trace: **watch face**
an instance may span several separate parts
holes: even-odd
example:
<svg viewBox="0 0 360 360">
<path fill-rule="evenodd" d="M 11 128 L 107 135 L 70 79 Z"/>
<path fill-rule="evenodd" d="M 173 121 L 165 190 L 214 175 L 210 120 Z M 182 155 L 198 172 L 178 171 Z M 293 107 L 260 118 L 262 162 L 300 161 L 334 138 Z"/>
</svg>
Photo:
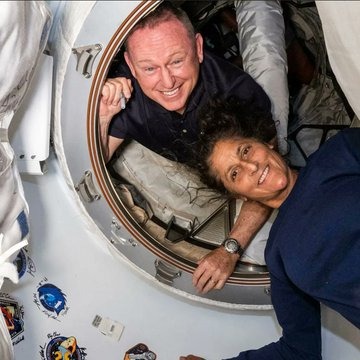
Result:
<svg viewBox="0 0 360 360">
<path fill-rule="evenodd" d="M 238 251 L 239 247 L 239 246 L 236 240 L 234 239 L 227 239 L 224 244 L 227 251 L 231 253 L 236 253 Z"/>
</svg>

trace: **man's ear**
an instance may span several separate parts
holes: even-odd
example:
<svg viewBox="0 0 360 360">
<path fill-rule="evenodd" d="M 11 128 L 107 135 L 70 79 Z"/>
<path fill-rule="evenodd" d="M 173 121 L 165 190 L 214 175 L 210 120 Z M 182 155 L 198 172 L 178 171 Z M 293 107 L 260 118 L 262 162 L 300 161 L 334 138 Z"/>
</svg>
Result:
<svg viewBox="0 0 360 360">
<path fill-rule="evenodd" d="M 203 51 L 203 38 L 201 34 L 199 33 L 198 32 L 195 36 L 196 51 L 198 59 L 199 59 L 199 63 L 202 63 L 203 61 L 203 56 L 204 58 Z"/>
<path fill-rule="evenodd" d="M 136 78 L 136 76 L 135 69 L 131 60 L 131 58 L 128 52 L 126 50 L 124 53 L 124 58 L 134 78 Z"/>
</svg>

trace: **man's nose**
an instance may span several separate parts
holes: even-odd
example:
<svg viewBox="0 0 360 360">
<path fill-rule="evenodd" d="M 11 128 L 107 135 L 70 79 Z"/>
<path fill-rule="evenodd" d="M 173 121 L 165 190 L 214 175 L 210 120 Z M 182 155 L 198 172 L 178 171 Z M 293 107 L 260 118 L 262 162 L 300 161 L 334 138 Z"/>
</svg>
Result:
<svg viewBox="0 0 360 360">
<path fill-rule="evenodd" d="M 167 88 L 172 88 L 175 82 L 174 76 L 172 74 L 171 70 L 166 67 L 164 67 L 163 69 L 162 67 L 161 76 L 163 78 L 161 78 L 163 85 Z"/>
</svg>

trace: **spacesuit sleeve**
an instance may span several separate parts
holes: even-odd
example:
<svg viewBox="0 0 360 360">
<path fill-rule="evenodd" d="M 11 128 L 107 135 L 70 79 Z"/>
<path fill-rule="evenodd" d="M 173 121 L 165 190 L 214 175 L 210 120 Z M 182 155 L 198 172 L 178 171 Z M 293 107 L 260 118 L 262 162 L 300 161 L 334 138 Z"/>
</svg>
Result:
<svg viewBox="0 0 360 360">
<path fill-rule="evenodd" d="M 239 44 L 240 53 L 243 59 L 243 64 L 244 70 L 250 74 L 262 87 L 269 97 L 271 101 L 272 109 L 272 113 L 277 129 L 279 145 L 279 150 L 284 155 L 287 151 L 287 145 L 286 141 L 289 107 L 289 94 L 287 80 L 287 60 L 285 42 L 285 28 L 281 5 L 279 1 L 253 1 L 235 0 L 236 16 L 238 24 Z"/>
<path fill-rule="evenodd" d="M 29 236 L 28 214 L 29 210 L 25 197 L 13 149 L 9 141 L 8 130 L 15 114 L 19 108 L 30 84 L 39 57 L 45 47 L 52 18 L 50 11 L 45 1 L 5 1 L 1 3 L 0 22 L 0 65 L 2 70 L 0 74 L 0 196 L 0 289 L 5 278 L 9 278 L 14 282 L 18 282 L 18 274 L 16 268 L 12 263 L 21 247 L 26 246 Z"/>
<path fill-rule="evenodd" d="M 283 334 L 279 341 L 270 344 L 256 350 L 251 350 L 242 352 L 236 357 L 227 360 L 307 360 L 321 360 L 321 329 L 320 306 L 318 302 L 301 291 L 291 283 L 287 281 L 280 280 L 271 275 L 271 288 L 272 300 L 278 321 L 283 330 Z"/>
<path fill-rule="evenodd" d="M 326 45 L 328 56 L 332 70 L 347 99 L 357 116 L 357 127 L 360 127 L 360 105 L 358 99 L 358 95 L 360 91 L 360 72 L 359 57 L 360 39 L 358 35 L 360 24 L 358 20 L 358 15 L 360 11 L 360 2 L 328 2 L 316 1 L 316 6 L 320 17 Z"/>
<path fill-rule="evenodd" d="M 3 1 L 1 5 L 0 18 L 0 65 L 2 70 L 0 76 L 0 200 L 0 290 L 6 277 L 14 282 L 18 282 L 18 271 L 13 262 L 17 254 L 22 247 L 27 245 L 29 236 L 28 205 L 24 195 L 22 184 L 17 166 L 14 152 L 9 141 L 8 130 L 14 114 L 18 110 L 30 82 L 39 54 L 44 50 L 51 21 L 51 13 L 44 1 Z M 14 350 L 11 337 L 2 313 L 0 311 L 0 359 L 15 360 Z"/>
</svg>

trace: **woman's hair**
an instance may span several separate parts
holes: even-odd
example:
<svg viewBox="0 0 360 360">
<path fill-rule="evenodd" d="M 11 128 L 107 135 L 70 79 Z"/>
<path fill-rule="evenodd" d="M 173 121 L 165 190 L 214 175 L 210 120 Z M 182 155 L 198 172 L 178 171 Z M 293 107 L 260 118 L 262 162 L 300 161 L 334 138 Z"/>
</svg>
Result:
<svg viewBox="0 0 360 360">
<path fill-rule="evenodd" d="M 195 41 L 195 31 L 193 25 L 186 12 L 180 8 L 175 6 L 169 1 L 164 1 L 156 8 L 138 22 L 135 25 L 131 30 L 128 35 L 125 44 L 125 49 L 129 50 L 128 49 L 128 40 L 135 31 L 139 29 L 143 29 L 147 27 L 151 29 L 164 22 L 174 19 L 176 19 L 182 23 L 186 29 L 190 40 Z"/>
<path fill-rule="evenodd" d="M 274 143 L 276 140 L 276 127 L 270 113 L 263 110 L 249 101 L 241 100 L 235 96 L 224 99 L 219 96 L 217 96 L 199 110 L 198 119 L 200 135 L 196 156 L 198 160 L 196 166 L 200 177 L 203 182 L 210 187 L 216 189 L 224 194 L 228 193 L 223 185 L 213 172 L 211 167 L 210 158 L 213 152 L 215 145 L 221 140 L 243 138 L 251 138 L 264 143 Z"/>
</svg>

